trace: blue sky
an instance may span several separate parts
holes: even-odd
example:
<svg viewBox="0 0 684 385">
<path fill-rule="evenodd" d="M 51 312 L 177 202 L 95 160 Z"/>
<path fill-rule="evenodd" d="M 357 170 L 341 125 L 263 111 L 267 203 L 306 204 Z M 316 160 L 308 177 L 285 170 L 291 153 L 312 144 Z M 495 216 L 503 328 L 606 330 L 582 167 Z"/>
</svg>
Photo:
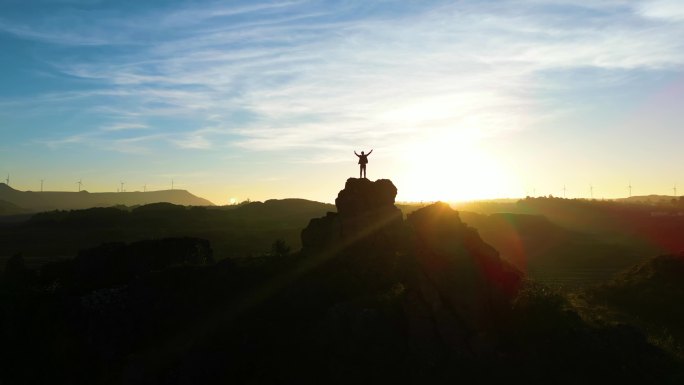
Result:
<svg viewBox="0 0 684 385">
<path fill-rule="evenodd" d="M 624 196 L 631 181 L 635 194 L 670 193 L 675 182 L 684 187 L 684 165 L 680 156 L 684 135 L 684 2 L 677 0 L 599 0 L 586 2 L 556 0 L 478 1 L 283 1 L 279 2 L 181 1 L 3 1 L 0 5 L 0 173 L 9 174 L 13 188 L 37 190 L 43 178 L 48 190 L 74 190 L 80 178 L 88 191 L 115 191 L 122 180 L 128 191 L 169 188 L 171 182 L 220 204 L 236 200 L 296 197 L 332 201 L 346 178 L 357 175 L 354 151 L 373 149 L 368 177 L 393 179 L 403 200 L 445 200 L 521 196 L 532 193 L 561 195 L 565 184 L 568 196 L 587 196 L 592 183 L 597 197 Z"/>
</svg>

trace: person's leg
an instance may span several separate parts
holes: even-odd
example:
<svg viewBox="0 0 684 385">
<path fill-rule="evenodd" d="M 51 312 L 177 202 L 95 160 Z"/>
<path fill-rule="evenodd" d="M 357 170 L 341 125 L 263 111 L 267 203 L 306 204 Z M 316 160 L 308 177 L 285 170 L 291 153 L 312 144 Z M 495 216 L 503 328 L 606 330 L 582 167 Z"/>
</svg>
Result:
<svg viewBox="0 0 684 385">
<path fill-rule="evenodd" d="M 363 165 L 360 165 L 359 174 L 359 178 L 362 178 L 363 172 Z"/>
</svg>

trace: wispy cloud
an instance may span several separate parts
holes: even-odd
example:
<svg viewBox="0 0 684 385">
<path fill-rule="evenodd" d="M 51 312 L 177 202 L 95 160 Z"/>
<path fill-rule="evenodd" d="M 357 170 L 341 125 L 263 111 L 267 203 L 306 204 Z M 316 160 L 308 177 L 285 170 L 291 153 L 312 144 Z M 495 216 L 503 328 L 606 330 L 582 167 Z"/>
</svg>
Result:
<svg viewBox="0 0 684 385">
<path fill-rule="evenodd" d="M 163 134 L 152 134 L 149 135 L 130 137 L 120 139 L 106 140 L 101 143 L 101 147 L 111 150 L 124 153 L 129 153 L 144 154 L 149 152 L 149 143 L 156 142 L 167 139 L 167 135 Z"/>
<path fill-rule="evenodd" d="M 68 145 L 80 144 L 88 142 L 92 135 L 86 134 L 79 134 L 75 135 L 72 135 L 56 139 L 48 140 L 44 140 L 38 141 L 53 149 L 59 148 L 63 146 Z"/>
<path fill-rule="evenodd" d="M 646 2 L 640 3 L 637 7 L 640 14 L 646 17 L 651 18 L 675 21 L 684 21 L 684 2 L 677 0 L 653 0 Z"/>
<path fill-rule="evenodd" d="M 51 27 L 47 26 L 37 27 L 14 23 L 0 18 L 0 31 L 11 34 L 24 39 L 33 40 L 56 44 L 65 45 L 88 46 L 103 45 L 113 43 L 110 39 L 103 37 L 66 31 L 57 27 Z"/>
<path fill-rule="evenodd" d="M 56 69 L 67 75 L 96 82 L 101 89 L 85 93 L 108 98 L 106 103 L 91 105 L 93 111 L 120 111 L 127 116 L 101 130 L 109 132 L 140 129 L 163 128 L 128 122 L 139 117 L 180 118 L 194 122 L 184 132 L 167 136 L 168 143 L 187 149 L 209 149 L 227 141 L 244 149 L 259 150 L 340 148 L 358 143 L 384 143 L 393 149 L 409 137 L 416 139 L 446 130 L 478 131 L 481 137 L 528 128 L 568 108 L 545 98 L 549 92 L 578 88 L 578 83 L 550 80 L 543 75 L 553 70 L 568 73 L 590 67 L 614 73 L 613 82 L 628 82 L 628 71 L 680 68 L 684 63 L 684 16 L 679 0 L 583 2 L 532 1 L 462 2 L 446 5 L 430 4 L 407 11 L 368 13 L 354 12 L 353 6 L 330 9 L 313 2 L 279 2 L 233 6 L 212 2 L 200 8 L 179 8 L 143 13 L 130 20 L 111 15 L 97 19 L 82 42 L 69 32 L 50 40 L 51 30 L 35 26 L 17 27 L 0 21 L 0 28 L 18 35 L 62 44 L 131 43 L 131 48 L 100 55 L 68 56 L 54 63 Z M 101 32 L 117 25 L 127 27 L 114 38 Z M 206 122 L 217 122 L 210 131 L 196 132 Z M 83 32 L 84 23 L 76 23 L 78 31 Z"/>
<path fill-rule="evenodd" d="M 95 148 L 106 151 L 113 151 L 123 153 L 137 153 L 141 154 L 149 152 L 150 144 L 156 143 L 169 140 L 169 135 L 161 133 L 145 135 L 118 137 L 107 136 L 111 131 L 91 131 L 80 134 L 66 136 L 66 137 L 41 140 L 39 142 L 54 150 L 64 149 L 65 148 L 73 149 L 77 147 L 88 147 Z"/>
<path fill-rule="evenodd" d="M 137 130 L 150 129 L 149 125 L 145 124 L 139 123 L 119 122 L 101 127 L 101 130 L 107 132 L 118 131 Z"/>
<path fill-rule="evenodd" d="M 181 148 L 192 149 L 207 149 L 212 147 L 212 143 L 205 137 L 201 135 L 195 134 L 185 135 L 181 138 L 177 139 L 173 139 L 172 142 Z"/>
</svg>

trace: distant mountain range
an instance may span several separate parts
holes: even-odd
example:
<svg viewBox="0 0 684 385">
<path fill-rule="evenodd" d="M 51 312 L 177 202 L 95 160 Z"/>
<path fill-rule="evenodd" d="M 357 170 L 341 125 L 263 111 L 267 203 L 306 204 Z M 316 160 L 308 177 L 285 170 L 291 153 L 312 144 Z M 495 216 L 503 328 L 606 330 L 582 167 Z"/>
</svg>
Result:
<svg viewBox="0 0 684 385">
<path fill-rule="evenodd" d="M 621 198 L 615 199 L 616 201 L 634 203 L 668 203 L 672 201 L 672 199 L 678 199 L 678 197 L 667 195 L 657 195 L 653 194 L 651 195 L 637 196 L 633 196 L 626 198 Z"/>
<path fill-rule="evenodd" d="M 167 190 L 144 192 L 118 192 L 90 193 L 86 191 L 76 192 L 37 192 L 16 190 L 4 183 L 0 183 L 0 215 L 10 215 L 59 209 L 63 210 L 76 209 L 82 209 L 94 207 L 107 207 L 119 205 L 131 206 L 162 202 L 188 206 L 214 206 L 212 202 L 196 196 L 185 190 Z"/>
</svg>

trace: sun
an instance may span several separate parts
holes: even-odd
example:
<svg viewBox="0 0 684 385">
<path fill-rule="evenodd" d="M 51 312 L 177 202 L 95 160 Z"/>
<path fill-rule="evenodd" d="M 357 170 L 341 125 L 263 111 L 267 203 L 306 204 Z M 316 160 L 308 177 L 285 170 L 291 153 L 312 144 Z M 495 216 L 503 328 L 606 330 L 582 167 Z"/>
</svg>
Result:
<svg viewBox="0 0 684 385">
<path fill-rule="evenodd" d="M 458 201 L 502 197 L 506 192 L 506 187 L 509 183 L 509 175 L 496 157 L 486 151 L 480 144 L 480 137 L 477 132 L 464 130 L 446 130 L 432 135 L 417 143 L 406 144 L 408 149 L 404 153 L 408 155 L 403 158 L 405 166 L 402 176 L 402 190 L 398 199 L 406 201 Z"/>
</svg>

